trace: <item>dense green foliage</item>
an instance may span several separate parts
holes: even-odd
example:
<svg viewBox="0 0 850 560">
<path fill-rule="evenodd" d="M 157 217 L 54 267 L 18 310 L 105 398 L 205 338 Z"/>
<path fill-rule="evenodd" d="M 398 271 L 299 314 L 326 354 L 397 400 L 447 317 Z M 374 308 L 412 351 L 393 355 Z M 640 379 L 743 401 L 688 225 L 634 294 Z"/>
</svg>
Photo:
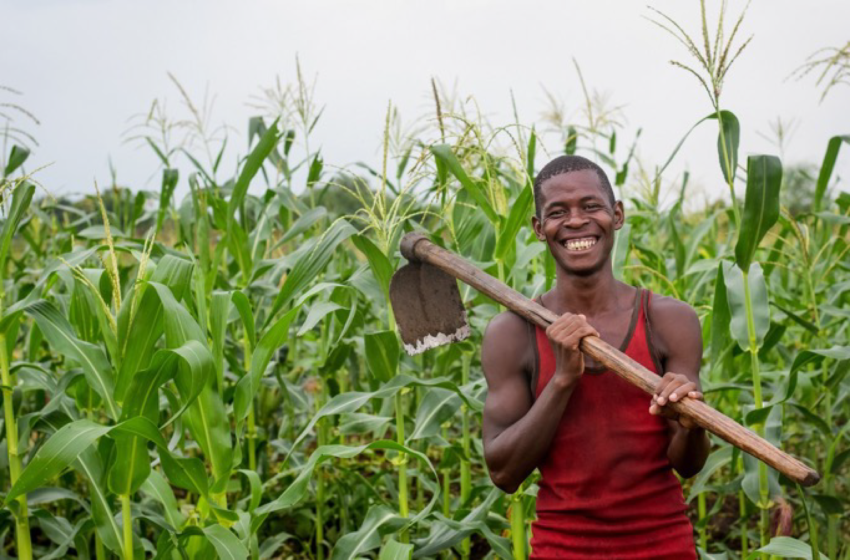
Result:
<svg viewBox="0 0 850 560">
<path fill-rule="evenodd" d="M 233 177 L 223 180 L 220 166 L 227 144 L 210 131 L 193 106 L 188 128 L 194 143 L 168 144 L 172 127 L 155 107 L 135 131 L 161 160 L 161 190 L 132 192 L 114 185 L 102 195 L 76 203 L 35 197 L 34 178 L 21 173 L 29 151 L 13 147 L 3 173 L 4 218 L 0 235 L 0 347 L 4 416 L 0 526 L 5 552 L 21 558 L 296 558 L 523 557 L 534 510 L 534 479 L 510 497 L 492 486 L 483 463 L 479 423 L 485 389 L 477 350 L 484 327 L 499 307 L 467 288 L 461 288 L 473 329 L 473 339 L 412 358 L 402 354 L 387 296 L 390 276 L 402 263 L 397 244 L 403 232 L 418 228 L 531 297 L 553 285 L 554 264 L 528 227 L 533 205 L 530 180 L 544 153 L 534 129 L 517 123 L 497 128 L 434 87 L 435 112 L 414 135 L 402 134 L 396 111 L 388 109 L 382 164 L 333 171 L 306 142 L 318 117 L 310 87 L 300 84 L 268 99 L 275 117 L 250 121 L 250 148 Z M 776 156 L 738 156 L 741 122 L 719 103 L 719 86 L 732 59 L 706 43 L 712 114 L 699 126 L 718 126 L 718 144 L 706 147 L 705 158 L 719 159 L 729 198 L 710 207 L 686 211 L 687 176 L 673 176 L 674 158 L 650 174 L 618 139 L 619 124 L 589 99 L 584 123 L 556 123 L 563 137 L 557 152 L 582 153 L 606 166 L 627 208 L 628 223 L 619 234 L 613 257 L 618 278 L 688 302 L 698 310 L 704 333 L 703 385 L 708 403 L 760 433 L 823 473 L 821 484 L 805 491 L 717 439 L 704 471 L 683 484 L 701 551 L 711 558 L 748 557 L 758 549 L 778 556 L 850 558 L 848 519 L 850 319 L 850 196 L 836 188 L 832 170 L 848 137 L 825 139 L 826 154 L 811 185 L 810 196 L 795 195 L 793 212 L 779 202 L 790 176 Z M 190 187 L 187 196 L 176 198 L 178 184 Z"/>
</svg>

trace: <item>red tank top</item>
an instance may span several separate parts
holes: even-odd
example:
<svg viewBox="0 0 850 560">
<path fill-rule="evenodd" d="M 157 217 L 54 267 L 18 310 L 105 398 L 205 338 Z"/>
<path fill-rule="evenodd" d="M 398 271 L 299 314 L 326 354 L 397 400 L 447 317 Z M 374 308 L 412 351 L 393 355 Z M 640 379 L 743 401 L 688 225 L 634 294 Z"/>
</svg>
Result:
<svg viewBox="0 0 850 560">
<path fill-rule="evenodd" d="M 696 559 L 692 525 L 687 517 L 681 486 L 674 474 L 666 454 L 669 441 L 666 420 L 649 414 L 650 397 L 612 372 L 586 369 L 565 410 L 548 454 L 539 468 L 542 475 L 537 498 L 537 519 L 532 525 L 531 559 Z M 660 369 L 653 353 L 645 310 L 649 308 L 650 293 L 638 289 L 631 324 L 620 350 L 656 374 Z M 536 398 L 554 374 L 555 358 L 545 331 L 536 327 L 538 362 L 533 383 Z"/>
</svg>

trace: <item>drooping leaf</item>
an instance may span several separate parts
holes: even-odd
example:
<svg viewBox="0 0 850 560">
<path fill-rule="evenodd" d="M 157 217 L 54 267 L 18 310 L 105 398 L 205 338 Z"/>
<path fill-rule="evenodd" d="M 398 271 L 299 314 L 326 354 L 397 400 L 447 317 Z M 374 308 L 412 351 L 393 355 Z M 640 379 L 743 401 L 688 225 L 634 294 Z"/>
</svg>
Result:
<svg viewBox="0 0 850 560">
<path fill-rule="evenodd" d="M 398 367 L 400 347 L 398 341 L 397 334 L 393 331 L 381 331 L 364 335 L 364 342 L 366 357 L 370 372 L 379 380 L 383 382 L 387 382 L 395 376 Z"/>
<path fill-rule="evenodd" d="M 747 272 L 754 257 L 756 249 L 767 232 L 776 222 L 779 216 L 779 193 L 782 180 L 782 165 L 778 157 L 765 155 L 748 156 L 748 165 L 747 186 L 743 216 L 735 250 L 736 261 L 740 269 Z"/>
<path fill-rule="evenodd" d="M 843 136 L 834 136 L 829 140 L 826 152 L 818 175 L 815 192 L 813 200 L 813 212 L 818 213 L 821 209 L 823 200 L 832 174 L 835 166 L 841 145 L 845 142 L 850 144 L 850 134 Z"/>
<path fill-rule="evenodd" d="M 723 268 L 723 274 L 726 285 L 726 293 L 731 318 L 730 325 L 730 333 L 742 350 L 750 350 L 757 351 L 761 345 L 770 327 L 770 312 L 767 287 L 759 263 L 753 263 L 747 275 L 747 282 L 749 290 L 754 331 L 750 333 L 748 329 L 747 309 L 745 296 L 744 273 L 737 267 L 727 262 Z M 753 337 L 754 347 L 750 348 L 750 337 L 751 333 Z"/>
<path fill-rule="evenodd" d="M 449 145 L 443 144 L 431 146 L 431 151 L 438 160 L 456 177 L 463 187 L 475 201 L 476 205 L 483 211 L 492 224 L 498 223 L 499 219 L 484 192 L 474 179 L 469 177 Z"/>
</svg>

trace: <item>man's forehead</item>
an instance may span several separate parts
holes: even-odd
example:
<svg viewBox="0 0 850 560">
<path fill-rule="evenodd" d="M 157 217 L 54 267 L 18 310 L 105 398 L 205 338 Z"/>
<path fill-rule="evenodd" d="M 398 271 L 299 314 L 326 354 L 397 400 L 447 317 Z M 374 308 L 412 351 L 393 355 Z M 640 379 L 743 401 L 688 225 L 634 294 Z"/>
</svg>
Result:
<svg viewBox="0 0 850 560">
<path fill-rule="evenodd" d="M 548 203 L 550 199 L 573 198 L 582 200 L 592 198 L 605 199 L 603 187 L 597 174 L 591 170 L 581 170 L 560 174 L 552 177 L 543 182 L 539 188 L 544 200 Z M 552 204 L 557 201 L 551 200 Z"/>
</svg>

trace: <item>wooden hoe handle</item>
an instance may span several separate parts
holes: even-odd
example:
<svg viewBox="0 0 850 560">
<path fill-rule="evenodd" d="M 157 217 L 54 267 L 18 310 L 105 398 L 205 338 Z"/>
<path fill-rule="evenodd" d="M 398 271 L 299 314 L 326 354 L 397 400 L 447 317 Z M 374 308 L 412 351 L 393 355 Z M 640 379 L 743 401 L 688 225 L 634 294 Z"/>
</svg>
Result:
<svg viewBox="0 0 850 560">
<path fill-rule="evenodd" d="M 409 233 L 401 241 L 401 252 L 410 261 L 426 262 L 475 288 L 482 293 L 541 327 L 546 328 L 557 319 L 558 315 L 547 309 L 476 267 L 457 255 L 434 244 L 421 234 Z M 787 454 L 753 432 L 701 401 L 687 398 L 667 405 L 677 413 L 693 420 L 696 424 L 774 468 L 792 480 L 809 487 L 821 480 L 818 473 L 797 459 Z M 627 381 L 651 395 L 655 393 L 660 377 L 596 336 L 587 336 L 582 340 L 581 347 L 582 351 Z"/>
</svg>

